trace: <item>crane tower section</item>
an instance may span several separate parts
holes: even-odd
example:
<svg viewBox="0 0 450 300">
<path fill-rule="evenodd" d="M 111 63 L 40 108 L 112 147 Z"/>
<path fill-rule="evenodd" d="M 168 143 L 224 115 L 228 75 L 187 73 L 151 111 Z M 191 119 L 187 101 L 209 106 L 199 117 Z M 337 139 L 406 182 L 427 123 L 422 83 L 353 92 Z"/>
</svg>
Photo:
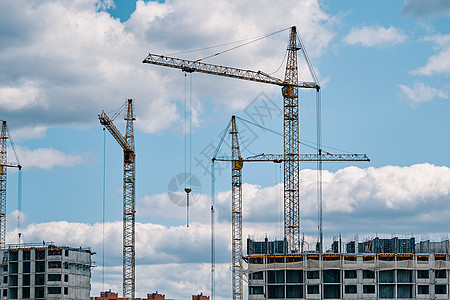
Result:
<svg viewBox="0 0 450 300">
<path fill-rule="evenodd" d="M 0 138 L 0 245 L 2 248 L 5 244 L 6 230 L 6 191 L 7 169 L 7 148 L 6 144 L 8 139 L 7 132 L 6 121 L 2 121 L 2 126 Z"/>
<path fill-rule="evenodd" d="M 297 50 L 301 49 L 297 46 L 297 37 L 296 28 L 292 26 L 288 48 L 284 85 L 282 89 L 283 98 L 284 114 L 283 126 L 284 130 L 284 236 L 287 238 L 291 253 L 300 250 L 300 219 L 299 214 L 300 210 L 299 201 L 299 162 L 298 158 L 299 154 L 299 114 L 298 79 Z"/>
<path fill-rule="evenodd" d="M 103 112 L 99 117 L 100 123 L 105 126 L 123 149 L 123 298 L 128 299 L 135 299 L 135 155 L 134 138 L 133 121 L 135 120 L 133 110 L 132 99 L 128 99 L 127 114 L 125 118 L 126 124 L 126 131 L 125 136 L 122 136 L 110 118 Z"/>
<path fill-rule="evenodd" d="M 237 127 L 236 125 L 235 116 L 232 116 L 232 127 L 230 133 L 232 137 L 232 277 L 233 299 L 236 300 L 243 300 L 243 279 L 242 256 L 242 180 L 242 173 L 243 161 L 240 152 Z"/>
</svg>

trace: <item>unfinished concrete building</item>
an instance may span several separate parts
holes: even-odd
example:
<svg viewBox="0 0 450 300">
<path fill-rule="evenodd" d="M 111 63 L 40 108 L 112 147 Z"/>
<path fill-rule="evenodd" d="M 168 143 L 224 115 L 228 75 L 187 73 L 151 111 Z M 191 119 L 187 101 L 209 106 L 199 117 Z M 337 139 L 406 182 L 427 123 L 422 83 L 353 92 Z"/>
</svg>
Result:
<svg viewBox="0 0 450 300">
<path fill-rule="evenodd" d="M 360 244 L 353 241 L 346 245 L 348 250 L 356 249 L 342 253 L 335 253 L 331 251 L 324 253 L 313 252 L 294 254 L 286 254 L 285 241 L 268 242 L 266 238 L 263 242 L 246 241 L 248 246 L 245 260 L 248 264 L 248 300 L 278 299 L 433 299 L 449 299 L 449 274 L 450 265 L 448 241 L 438 242 L 421 242 L 414 245 L 414 239 L 402 239 L 396 238 L 385 240 L 381 240 L 377 238 Z"/>
<path fill-rule="evenodd" d="M 63 246 L 58 246 L 51 243 L 43 243 L 39 244 L 30 244 L 8 245 L 0 251 L 1 264 L 0 269 L 0 287 L 1 299 L 53 299 L 90 300 L 91 257 L 92 253 L 89 248 L 78 248 Z"/>
</svg>

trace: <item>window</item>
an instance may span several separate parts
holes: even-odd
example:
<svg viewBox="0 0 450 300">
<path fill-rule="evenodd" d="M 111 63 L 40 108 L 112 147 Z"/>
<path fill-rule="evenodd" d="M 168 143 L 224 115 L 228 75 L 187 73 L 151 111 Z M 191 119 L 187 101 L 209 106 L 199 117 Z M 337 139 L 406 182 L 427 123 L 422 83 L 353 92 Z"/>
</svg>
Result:
<svg viewBox="0 0 450 300">
<path fill-rule="evenodd" d="M 301 270 L 286 270 L 286 282 L 289 283 L 302 283 L 303 281 L 303 271 Z"/>
<path fill-rule="evenodd" d="M 363 293 L 366 294 L 374 294 L 375 292 L 375 285 L 363 285 Z"/>
<path fill-rule="evenodd" d="M 252 279 L 256 280 L 260 279 L 259 280 L 263 279 L 263 272 L 256 272 L 252 274 Z"/>
<path fill-rule="evenodd" d="M 70 275 L 66 274 L 64 276 L 64 282 L 68 282 L 69 280 L 69 276 Z"/>
<path fill-rule="evenodd" d="M 429 294 L 429 286 L 427 285 L 418 285 L 418 294 Z"/>
<path fill-rule="evenodd" d="M 69 251 L 67 248 L 65 251 L 65 256 L 69 256 Z"/>
<path fill-rule="evenodd" d="M 357 278 L 357 274 L 356 270 L 345 270 L 344 274 L 345 278 L 350 279 Z"/>
<path fill-rule="evenodd" d="M 267 273 L 267 277 L 268 283 L 284 283 L 284 271 L 282 270 L 280 271 L 268 271 Z"/>
<path fill-rule="evenodd" d="M 35 287 L 35 298 L 45 299 L 44 298 L 44 287 Z"/>
<path fill-rule="evenodd" d="M 3 292 L 3 297 L 7 297 L 7 289 L 4 289 Z"/>
<path fill-rule="evenodd" d="M 429 277 L 429 270 L 418 270 L 417 273 L 417 278 L 422 279 L 428 279 Z"/>
<path fill-rule="evenodd" d="M 8 283 L 8 276 L 3 276 L 3 283 L 6 284 Z"/>
<path fill-rule="evenodd" d="M 341 275 L 340 274 L 340 270 L 324 270 L 323 273 L 323 279 L 324 283 L 340 283 L 340 279 Z"/>
<path fill-rule="evenodd" d="M 64 294 L 67 295 L 68 295 L 68 287 L 64 287 Z M 262 287 L 261 288 L 262 290 Z"/>
<path fill-rule="evenodd" d="M 319 286 L 317 285 L 308 285 L 307 288 L 307 293 L 310 294 L 319 294 Z"/>
<path fill-rule="evenodd" d="M 319 271 L 307 271 L 307 278 L 310 279 L 319 279 Z"/>
<path fill-rule="evenodd" d="M 363 278 L 366 279 L 371 279 L 375 278 L 375 272 L 370 270 L 363 270 Z"/>
<path fill-rule="evenodd" d="M 49 261 L 48 263 L 48 267 L 49 269 L 56 268 L 61 268 L 61 261 Z"/>
<path fill-rule="evenodd" d="M 61 281 L 61 274 L 48 274 L 48 281 Z"/>
<path fill-rule="evenodd" d="M 30 287 L 22 287 L 22 298 L 30 298 Z"/>
<path fill-rule="evenodd" d="M 345 285 L 345 293 L 348 294 L 356 294 L 357 292 L 357 286 L 355 285 Z"/>
<path fill-rule="evenodd" d="M 24 261 L 29 260 L 31 259 L 31 255 L 30 250 L 23 250 L 23 259 Z"/>
<path fill-rule="evenodd" d="M 447 277 L 446 274 L 447 276 L 446 272 L 448 271 L 444 270 L 435 270 L 435 278 L 445 278 Z"/>
<path fill-rule="evenodd" d="M 256 287 L 251 287 L 251 294 L 256 295 L 264 294 L 263 293 L 263 287 L 261 286 L 254 286 Z"/>
<path fill-rule="evenodd" d="M 35 250 L 36 260 L 44 260 L 45 258 L 45 250 L 36 250 L 38 249 Z"/>
<path fill-rule="evenodd" d="M 35 285 L 45 285 L 45 279 L 44 275 L 46 274 L 35 274 Z"/>
<path fill-rule="evenodd" d="M 435 294 L 445 294 L 447 293 L 446 289 L 446 285 L 435 285 Z"/>
<path fill-rule="evenodd" d="M 61 287 L 48 287 L 47 290 L 48 294 L 51 295 L 57 294 L 61 294 Z"/>
<path fill-rule="evenodd" d="M 62 250 L 60 249 L 49 249 L 48 252 L 48 256 L 57 256 L 62 255 Z"/>
<path fill-rule="evenodd" d="M 30 273 L 30 262 L 23 262 L 23 273 Z"/>
<path fill-rule="evenodd" d="M 30 284 L 30 276 L 29 274 L 25 274 L 24 276 L 23 274 L 22 281 L 22 285 L 25 286 L 29 286 Z"/>
<path fill-rule="evenodd" d="M 35 272 L 39 273 L 44 272 L 45 272 L 45 261 L 36 261 L 35 264 Z"/>
</svg>

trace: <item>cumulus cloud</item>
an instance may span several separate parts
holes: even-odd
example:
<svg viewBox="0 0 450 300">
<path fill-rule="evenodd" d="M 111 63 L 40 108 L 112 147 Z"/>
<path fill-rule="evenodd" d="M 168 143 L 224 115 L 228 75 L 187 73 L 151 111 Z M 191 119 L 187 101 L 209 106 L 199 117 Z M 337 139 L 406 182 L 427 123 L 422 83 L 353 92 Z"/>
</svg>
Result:
<svg viewBox="0 0 450 300">
<path fill-rule="evenodd" d="M 40 168 L 48 170 L 54 167 L 59 166 L 66 167 L 70 167 L 86 162 L 86 158 L 90 155 L 86 153 L 78 154 L 67 154 L 58 150 L 51 148 L 44 148 L 30 149 L 26 147 L 16 147 L 17 152 L 21 163 L 24 168 Z M 11 153 L 13 152 L 9 151 Z"/>
<path fill-rule="evenodd" d="M 418 164 L 404 167 L 393 166 L 361 168 L 349 167 L 334 172 L 324 171 L 323 177 L 324 205 L 324 229 L 326 241 L 330 241 L 330 234 L 341 233 L 352 238 L 359 234 L 390 234 L 395 231 L 398 235 L 414 233 L 422 234 L 442 232 L 450 216 L 450 168 L 428 164 Z M 199 199 L 192 208 L 196 216 L 188 229 L 185 225 L 167 225 L 136 222 L 137 291 L 142 294 L 156 290 L 164 293 L 168 296 L 183 299 L 186 293 L 208 292 L 211 235 L 207 199 Z M 99 267 L 94 270 L 92 281 L 93 295 L 101 291 L 101 277 L 103 240 L 105 248 L 106 287 L 121 292 L 122 225 L 121 221 L 91 224 L 60 221 L 28 225 L 22 229 L 24 242 L 49 241 L 76 246 L 90 246 L 95 253 L 94 259 Z M 283 186 L 263 187 L 246 183 L 243 187 L 243 238 L 250 237 L 261 241 L 266 235 L 270 239 L 279 239 L 283 237 L 282 219 L 276 217 L 277 206 L 282 207 L 279 195 Z M 221 213 L 215 226 L 218 298 L 229 298 L 231 237 L 230 191 L 217 194 L 217 210 Z M 301 174 L 302 226 L 309 246 L 314 245 L 317 226 L 316 187 L 316 170 L 303 170 Z M 184 208 L 178 206 L 179 214 L 166 195 L 150 198 L 156 203 L 152 210 L 142 202 L 136 209 L 143 215 L 148 214 L 166 216 L 184 218 Z M 7 233 L 7 242 L 15 242 L 17 238 L 17 228 Z M 192 276 L 185 276 L 188 269 Z M 149 199 L 140 199 L 144 202 Z"/>
<path fill-rule="evenodd" d="M 9 120 L 13 128 L 26 127 L 35 127 L 41 130 L 32 131 L 42 137 L 41 131 L 55 126 L 96 124 L 96 113 L 117 107 L 128 98 L 136 98 L 136 126 L 146 132 L 160 132 L 177 125 L 181 117 L 178 107 L 183 96 L 184 77 L 181 72 L 140 63 L 149 51 L 166 54 L 221 44 L 260 35 L 293 25 L 297 25 L 311 56 L 318 57 L 324 52 L 334 34 L 328 25 L 330 17 L 321 10 L 317 0 L 305 0 L 299 2 L 264 1 L 255 6 L 252 1 L 242 1 L 231 5 L 229 1 L 217 0 L 207 5 L 201 1 L 174 0 L 161 3 L 154 1 L 138 1 L 134 12 L 124 24 L 103 10 L 114 5 L 111 0 L 66 1 L 56 0 L 33 3 L 23 0 L 14 1 L 0 0 L 1 12 L 0 51 L 0 86 L 2 118 Z M 245 107 L 252 98 L 262 90 L 273 92 L 275 87 L 242 82 L 238 80 L 214 79 L 206 75 L 195 75 L 194 86 L 200 91 L 194 95 L 193 104 L 194 126 L 201 123 L 203 106 L 199 99 L 210 98 L 213 94 L 215 103 L 226 109 Z M 271 72 L 278 67 L 284 56 L 288 32 L 280 34 L 242 50 L 210 62 Z M 266 22 L 267 11 L 284 18 L 274 18 L 270 24 Z M 196 59 L 210 53 L 196 53 Z M 246 86 L 244 93 L 239 87 Z M 240 27 L 234 26 L 239 21 Z"/>
<path fill-rule="evenodd" d="M 430 41 L 434 43 L 437 47 L 438 54 L 429 57 L 426 65 L 410 72 L 415 75 L 423 75 L 430 76 L 434 74 L 445 74 L 450 73 L 450 34 L 445 35 L 437 35 L 428 37 L 423 40 Z"/>
<path fill-rule="evenodd" d="M 446 93 L 438 89 L 428 86 L 421 82 L 416 82 L 412 88 L 404 85 L 399 85 L 403 93 L 406 97 L 408 102 L 409 102 L 410 106 L 414 107 L 421 103 L 426 102 L 431 102 L 434 98 L 449 99 Z"/>
<path fill-rule="evenodd" d="M 388 166 L 377 168 L 368 168 L 348 167 L 335 172 L 323 171 L 323 197 L 324 213 L 332 215 L 337 220 L 344 217 L 348 220 L 352 217 L 356 220 L 373 215 L 382 219 L 386 217 L 383 224 L 392 224 L 396 222 L 390 218 L 392 213 L 405 215 L 424 220 L 416 225 L 407 224 L 419 230 L 426 223 L 424 216 L 435 212 L 439 206 L 443 209 L 439 212 L 450 213 L 448 201 L 450 197 L 450 168 L 443 166 L 437 166 L 429 164 L 417 164 L 408 167 Z M 266 228 L 264 232 L 273 234 L 277 223 L 282 222 L 283 196 L 281 184 L 270 187 L 262 187 L 258 185 L 243 183 L 243 220 L 251 228 L 261 223 L 272 224 L 273 229 Z M 317 205 L 317 177 L 315 170 L 303 169 L 300 174 L 301 210 L 305 230 L 312 230 L 316 227 Z M 174 205 L 165 193 L 138 199 L 138 211 L 143 215 L 171 216 L 177 218 L 184 219 L 186 212 L 185 208 Z M 218 218 L 221 222 L 228 222 L 231 218 L 230 210 L 231 204 L 231 191 L 224 191 L 216 195 L 216 207 Z M 191 208 L 191 218 L 198 222 L 209 222 L 208 212 L 210 200 L 208 196 L 202 194 Z M 444 220 L 439 218 L 430 222 L 427 226 L 431 226 L 435 223 Z M 340 225 L 336 225 L 338 230 Z"/>
<path fill-rule="evenodd" d="M 402 15 L 410 16 L 416 18 L 422 18 L 438 16 L 442 14 L 450 14 L 450 5 L 449 1 L 445 0 L 430 0 L 426 1 L 416 0 L 406 0 L 403 6 L 401 11 Z"/>
<path fill-rule="evenodd" d="M 352 28 L 350 32 L 344 39 L 345 42 L 351 45 L 359 44 L 365 47 L 381 47 L 398 44 L 404 42 L 408 37 L 392 26 L 388 28 L 376 25 L 377 26 L 364 26 L 360 28 Z"/>
<path fill-rule="evenodd" d="M 7 87 L 0 87 L 0 108 L 5 111 L 16 111 L 26 109 L 47 108 L 47 101 L 46 96 L 35 86 L 38 84 L 31 82 L 26 82 L 20 86 L 14 87 L 15 86 Z"/>
</svg>

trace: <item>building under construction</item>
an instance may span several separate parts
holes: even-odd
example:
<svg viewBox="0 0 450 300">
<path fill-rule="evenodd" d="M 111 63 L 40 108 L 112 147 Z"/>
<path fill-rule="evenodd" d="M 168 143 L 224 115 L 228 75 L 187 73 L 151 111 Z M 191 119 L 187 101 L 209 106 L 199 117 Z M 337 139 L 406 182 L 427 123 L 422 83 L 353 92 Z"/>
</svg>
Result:
<svg viewBox="0 0 450 300">
<path fill-rule="evenodd" d="M 248 300 L 277 299 L 429 299 L 449 299 L 450 244 L 448 240 L 438 242 L 422 241 L 416 244 L 414 238 L 403 239 L 395 237 L 391 239 L 384 239 L 376 238 L 363 242 L 351 241 L 345 244 L 346 251 L 341 254 L 341 243 L 337 242 L 333 243 L 332 250 L 325 253 L 315 252 L 306 252 L 295 254 L 289 253 L 286 241 L 269 241 L 257 242 L 247 239 L 247 256 L 244 258 L 248 265 Z"/>
<path fill-rule="evenodd" d="M 49 299 L 86 300 L 90 299 L 90 287 L 91 269 L 92 265 L 91 256 L 93 254 L 89 248 L 78 248 L 63 246 L 58 246 L 51 243 L 43 243 L 37 244 L 22 244 L 18 245 L 10 244 L 0 251 L 1 266 L 0 271 L 1 280 L 0 278 L 1 299 Z"/>
</svg>

